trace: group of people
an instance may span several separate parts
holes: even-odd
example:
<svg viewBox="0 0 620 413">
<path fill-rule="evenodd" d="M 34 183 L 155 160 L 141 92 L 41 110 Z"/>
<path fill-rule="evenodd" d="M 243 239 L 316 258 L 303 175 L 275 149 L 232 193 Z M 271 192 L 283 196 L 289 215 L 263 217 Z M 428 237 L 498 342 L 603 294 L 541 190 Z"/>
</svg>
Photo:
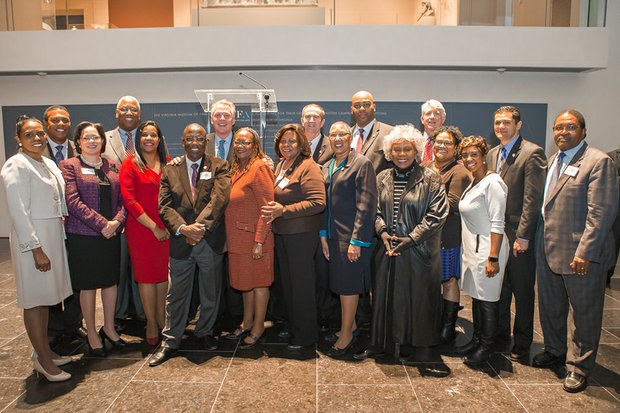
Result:
<svg viewBox="0 0 620 413">
<path fill-rule="evenodd" d="M 139 101 L 130 95 L 120 99 L 115 112 L 119 127 L 106 133 L 98 123 L 80 122 L 69 141 L 70 116 L 65 107 L 51 106 L 42 119 L 24 116 L 18 120 L 15 134 L 21 151 L 6 161 L 2 171 L 12 220 L 11 245 L 19 303 L 33 348 L 34 369 L 52 382 L 71 378 L 59 367 L 72 361 L 55 353 L 47 342 L 48 308 L 65 299 L 65 314 L 75 290 L 82 316 L 59 314 L 75 326 L 84 319 L 89 353 L 103 358 L 109 349 L 127 345 L 114 327 L 121 295 L 129 297 L 135 280 L 146 323 L 146 342 L 158 346 L 148 365 L 159 366 L 175 354 L 195 306 L 191 291 L 197 290 L 199 314 L 194 333 L 203 349 L 217 350 L 216 319 L 238 303 L 242 310 L 240 325 L 222 339 L 239 340 L 239 349 L 257 347 L 265 335 L 265 320 L 272 301 L 285 325 L 279 336 L 288 339 L 287 350 L 294 352 L 317 343 L 320 329 L 330 319 L 339 320 L 340 327 L 323 338 L 332 344 L 326 355 L 340 359 L 350 352 L 365 323 L 370 322 L 370 341 L 352 355 L 359 360 L 388 353 L 399 359 L 401 346 L 428 347 L 455 342 L 461 287 L 472 299 L 473 333 L 470 342 L 452 349 L 471 367 L 483 365 L 494 351 L 512 343 L 510 358 L 518 361 L 528 356 L 533 337 L 535 274 L 546 350 L 533 358 L 532 365 L 543 368 L 566 362 L 565 391 L 583 391 L 594 364 L 600 333 L 606 274 L 614 258 L 611 228 L 618 210 L 618 176 L 612 158 L 587 144 L 584 116 L 570 108 L 556 116 L 552 132 L 559 151 L 547 161 L 543 149 L 520 136 L 521 114 L 515 106 L 501 106 L 494 114 L 494 131 L 501 144 L 491 149 L 481 136 L 463 136 L 457 127 L 445 125 L 446 109 L 437 100 L 429 100 L 421 107 L 421 131 L 411 125 L 390 126 L 375 119 L 376 104 L 370 92 L 361 91 L 352 96 L 351 111 L 355 123 L 335 122 L 324 136 L 325 112 L 319 104 L 304 106 L 299 124 L 284 124 L 275 136 L 276 163 L 263 152 L 258 133 L 248 126 L 234 131 L 236 107 L 224 99 L 211 106 L 212 135 L 196 122 L 185 126 L 181 139 L 185 155 L 170 159 L 161 130 L 154 121 L 141 122 Z M 105 322 L 97 333 L 95 322 L 95 292 L 100 288 Z M 510 307 L 514 295 L 516 311 L 512 330 Z M 571 322 L 571 341 L 567 343 L 566 318 Z M 130 259 L 133 276 L 125 269 Z"/>
</svg>

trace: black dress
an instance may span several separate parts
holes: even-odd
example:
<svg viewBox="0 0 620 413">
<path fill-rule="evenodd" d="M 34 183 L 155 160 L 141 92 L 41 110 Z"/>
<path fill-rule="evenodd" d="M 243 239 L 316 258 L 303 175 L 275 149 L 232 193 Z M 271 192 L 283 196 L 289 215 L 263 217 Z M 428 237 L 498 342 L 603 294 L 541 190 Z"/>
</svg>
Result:
<svg viewBox="0 0 620 413">
<path fill-rule="evenodd" d="M 118 235 L 107 240 L 103 235 L 93 236 L 67 233 L 67 247 L 72 285 L 75 290 L 90 290 L 109 287 L 118 284 L 120 273 L 120 239 Z M 111 185 L 107 177 L 101 169 L 94 169 L 99 180 L 99 213 L 109 221 L 113 218 Z"/>
</svg>

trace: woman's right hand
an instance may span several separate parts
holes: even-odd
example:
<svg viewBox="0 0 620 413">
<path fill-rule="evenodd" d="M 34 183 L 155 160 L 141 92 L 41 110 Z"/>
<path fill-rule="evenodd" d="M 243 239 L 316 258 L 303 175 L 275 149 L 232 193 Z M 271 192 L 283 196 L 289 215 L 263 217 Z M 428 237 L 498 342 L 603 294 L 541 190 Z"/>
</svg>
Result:
<svg viewBox="0 0 620 413">
<path fill-rule="evenodd" d="M 381 233 L 381 239 L 386 250 L 386 255 L 391 256 L 392 251 L 392 247 L 391 242 L 393 238 L 387 231 L 385 231 Z"/>
<path fill-rule="evenodd" d="M 44 252 L 41 247 L 39 247 L 32 250 L 36 269 L 42 272 L 50 271 L 51 267 L 51 263 L 48 257 Z"/>
<path fill-rule="evenodd" d="M 116 231 L 119 226 L 120 226 L 120 222 L 116 221 L 117 220 L 113 220 L 107 222 L 106 226 L 102 229 L 101 234 L 107 239 L 109 239 L 116 235 Z"/>
<path fill-rule="evenodd" d="M 328 242 L 326 237 L 320 237 L 321 246 L 322 248 L 323 254 L 328 262 L 330 258 Z"/>
<path fill-rule="evenodd" d="M 158 241 L 164 241 L 168 239 L 169 239 L 169 232 L 165 229 L 158 226 L 155 226 L 152 230 L 152 232 L 155 237 Z"/>
</svg>

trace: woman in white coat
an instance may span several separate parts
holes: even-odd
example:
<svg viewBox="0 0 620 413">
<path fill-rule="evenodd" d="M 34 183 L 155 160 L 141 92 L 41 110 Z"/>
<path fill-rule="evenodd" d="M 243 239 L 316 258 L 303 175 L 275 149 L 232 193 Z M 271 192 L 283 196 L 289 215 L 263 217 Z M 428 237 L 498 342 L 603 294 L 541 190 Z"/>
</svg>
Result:
<svg viewBox="0 0 620 413">
<path fill-rule="evenodd" d="M 483 137 L 469 136 L 462 140 L 459 147 L 459 152 L 465 167 L 472 175 L 473 181 L 463 193 L 459 205 L 462 224 L 462 256 L 461 283 L 462 289 L 472 297 L 472 307 L 474 330 L 471 341 L 463 346 L 455 348 L 457 354 L 467 356 L 464 361 L 467 365 L 478 366 L 487 361 L 493 350 L 493 341 L 497 329 L 499 313 L 499 302 L 504 272 L 509 252 L 508 239 L 504 235 L 504 221 L 507 191 L 507 187 L 498 174 L 488 170 L 485 159 L 489 147 Z"/>
<path fill-rule="evenodd" d="M 58 367 L 72 362 L 70 357 L 62 357 L 52 351 L 47 341 L 48 306 L 56 304 L 73 293 L 69 276 L 67 256 L 64 241 L 63 216 L 67 214 L 64 192 L 65 184 L 60 171 L 54 162 L 42 156 L 47 146 L 47 136 L 39 119 L 26 116 L 20 116 L 16 125 L 16 139 L 20 148 L 19 152 L 7 160 L 0 173 L 6 192 L 8 204 L 8 210 L 12 223 L 10 238 L 10 247 L 15 276 L 18 307 L 24 309 L 24 322 L 28 336 L 34 349 L 32 356 L 34 370 L 44 376 L 50 381 L 62 381 L 70 379 L 71 375 Z"/>
</svg>

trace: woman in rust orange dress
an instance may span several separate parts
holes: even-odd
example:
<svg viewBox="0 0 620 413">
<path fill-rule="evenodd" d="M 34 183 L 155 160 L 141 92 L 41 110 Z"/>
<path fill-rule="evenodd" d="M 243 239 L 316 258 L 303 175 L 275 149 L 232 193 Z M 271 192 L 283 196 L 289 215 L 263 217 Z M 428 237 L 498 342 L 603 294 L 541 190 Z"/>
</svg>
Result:
<svg viewBox="0 0 620 413">
<path fill-rule="evenodd" d="M 234 134 L 233 141 L 234 160 L 231 167 L 232 185 L 229 202 L 225 214 L 230 283 L 233 288 L 242 291 L 244 310 L 242 325 L 229 337 L 234 338 L 244 338 L 239 348 L 250 348 L 258 343 L 264 332 L 264 321 L 269 298 L 269 287 L 273 282 L 273 236 L 268 218 L 261 218 L 261 207 L 274 200 L 273 173 L 270 167 L 261 160 L 266 157 L 261 148 L 258 133 L 250 128 L 241 128 Z"/>
</svg>

